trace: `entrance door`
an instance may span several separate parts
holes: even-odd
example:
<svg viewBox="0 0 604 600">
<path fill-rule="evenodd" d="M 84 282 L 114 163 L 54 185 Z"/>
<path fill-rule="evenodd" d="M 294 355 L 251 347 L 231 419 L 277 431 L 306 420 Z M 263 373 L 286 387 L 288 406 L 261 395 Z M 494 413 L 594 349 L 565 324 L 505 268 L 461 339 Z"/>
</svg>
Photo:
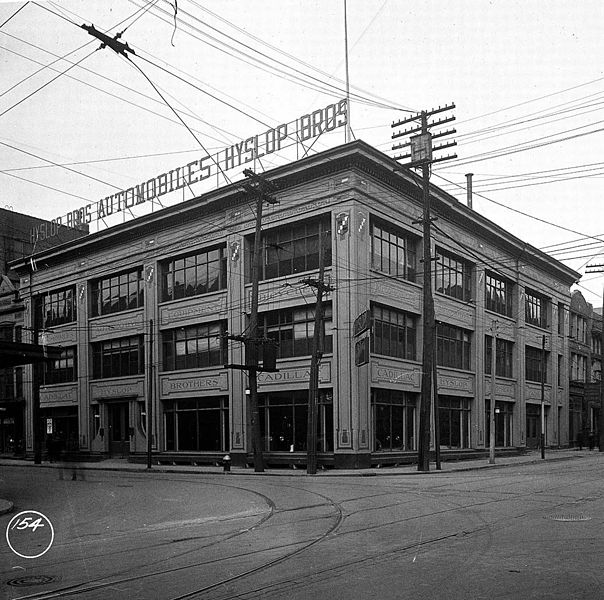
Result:
<svg viewBox="0 0 604 600">
<path fill-rule="evenodd" d="M 128 425 L 129 421 L 128 414 L 128 402 L 108 404 L 108 416 L 109 452 L 111 456 L 117 456 L 124 457 L 129 454 L 129 430 Z"/>
<path fill-rule="evenodd" d="M 528 448 L 540 448 L 541 424 L 541 414 L 540 405 L 527 404 L 526 409 L 526 443 Z M 545 419 L 547 423 L 547 412 L 546 410 Z"/>
</svg>

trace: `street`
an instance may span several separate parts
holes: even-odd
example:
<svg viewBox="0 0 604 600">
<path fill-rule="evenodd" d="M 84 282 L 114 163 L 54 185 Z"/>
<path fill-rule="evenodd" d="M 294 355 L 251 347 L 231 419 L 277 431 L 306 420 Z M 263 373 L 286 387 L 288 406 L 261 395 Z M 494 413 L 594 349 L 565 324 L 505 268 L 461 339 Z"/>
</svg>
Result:
<svg viewBox="0 0 604 600">
<path fill-rule="evenodd" d="M 385 469 L 374 477 L 340 476 L 335 472 L 311 478 L 302 474 L 256 475 L 242 471 L 235 474 L 81 471 L 74 482 L 68 469 L 60 481 L 58 468 L 3 466 L 0 496 L 12 498 L 15 510 L 0 517 L 2 532 L 0 597 L 13 600 L 18 598 L 147 599 L 309 598 L 456 599 L 507 598 L 589 599 L 602 598 L 604 456 L 596 452 L 569 460 L 507 466 L 491 469 L 396 476 Z M 21 558 L 10 549 L 4 534 L 13 517 L 24 510 L 40 511 L 52 524 L 56 535 L 50 549 L 37 559 Z M 44 526 L 27 533 L 41 537 Z"/>
</svg>

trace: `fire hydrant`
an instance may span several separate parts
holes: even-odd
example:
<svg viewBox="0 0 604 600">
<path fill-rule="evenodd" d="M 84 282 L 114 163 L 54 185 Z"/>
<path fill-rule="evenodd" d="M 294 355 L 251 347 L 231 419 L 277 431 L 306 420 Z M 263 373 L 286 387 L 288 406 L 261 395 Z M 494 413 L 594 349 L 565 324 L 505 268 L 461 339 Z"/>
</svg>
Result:
<svg viewBox="0 0 604 600">
<path fill-rule="evenodd" d="M 229 472 L 230 470 L 231 462 L 231 458 L 229 454 L 227 454 L 222 458 L 223 470 L 225 472 Z"/>
</svg>

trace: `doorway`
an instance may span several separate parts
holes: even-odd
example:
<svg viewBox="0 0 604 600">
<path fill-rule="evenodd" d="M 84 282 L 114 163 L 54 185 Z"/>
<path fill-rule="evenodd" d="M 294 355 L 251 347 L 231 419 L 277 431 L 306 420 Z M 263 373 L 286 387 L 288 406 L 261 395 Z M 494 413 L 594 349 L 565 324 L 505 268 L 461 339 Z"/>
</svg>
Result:
<svg viewBox="0 0 604 600">
<path fill-rule="evenodd" d="M 108 413 L 108 428 L 109 454 L 114 457 L 125 457 L 129 455 L 130 446 L 129 441 L 129 417 L 128 402 L 120 402 L 118 403 L 111 403 L 107 405 Z"/>
</svg>

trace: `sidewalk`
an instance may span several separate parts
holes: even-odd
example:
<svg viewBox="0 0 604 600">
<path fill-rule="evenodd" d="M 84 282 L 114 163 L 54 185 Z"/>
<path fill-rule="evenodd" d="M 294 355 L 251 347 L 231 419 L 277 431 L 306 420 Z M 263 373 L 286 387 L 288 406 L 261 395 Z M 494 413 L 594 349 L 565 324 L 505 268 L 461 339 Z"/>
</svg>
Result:
<svg viewBox="0 0 604 600">
<path fill-rule="evenodd" d="M 599 451 L 568 449 L 559 450 L 547 449 L 543 460 L 539 450 L 532 450 L 518 456 L 503 456 L 495 458 L 495 464 L 488 464 L 488 458 L 460 461 L 442 461 L 440 470 L 436 470 L 435 463 L 430 462 L 430 472 L 421 472 L 417 470 L 417 464 L 365 469 L 320 469 L 314 477 L 358 477 L 426 475 L 437 476 L 441 474 L 539 463 L 578 459 L 588 456 L 600 456 Z M 151 469 L 147 469 L 146 464 L 131 463 L 124 459 L 109 459 L 98 462 L 51 463 L 47 462 L 37 465 L 31 460 L 0 458 L 0 467 L 18 467 L 85 470 L 162 473 L 213 474 L 218 475 L 249 476 L 308 477 L 305 468 L 267 468 L 263 473 L 256 473 L 253 468 L 233 467 L 226 474 L 221 466 L 201 465 L 152 465 Z M 0 499 L 0 515 L 9 512 L 13 509 L 13 502 Z M 604 461 L 604 452 L 601 457 Z"/>
</svg>

